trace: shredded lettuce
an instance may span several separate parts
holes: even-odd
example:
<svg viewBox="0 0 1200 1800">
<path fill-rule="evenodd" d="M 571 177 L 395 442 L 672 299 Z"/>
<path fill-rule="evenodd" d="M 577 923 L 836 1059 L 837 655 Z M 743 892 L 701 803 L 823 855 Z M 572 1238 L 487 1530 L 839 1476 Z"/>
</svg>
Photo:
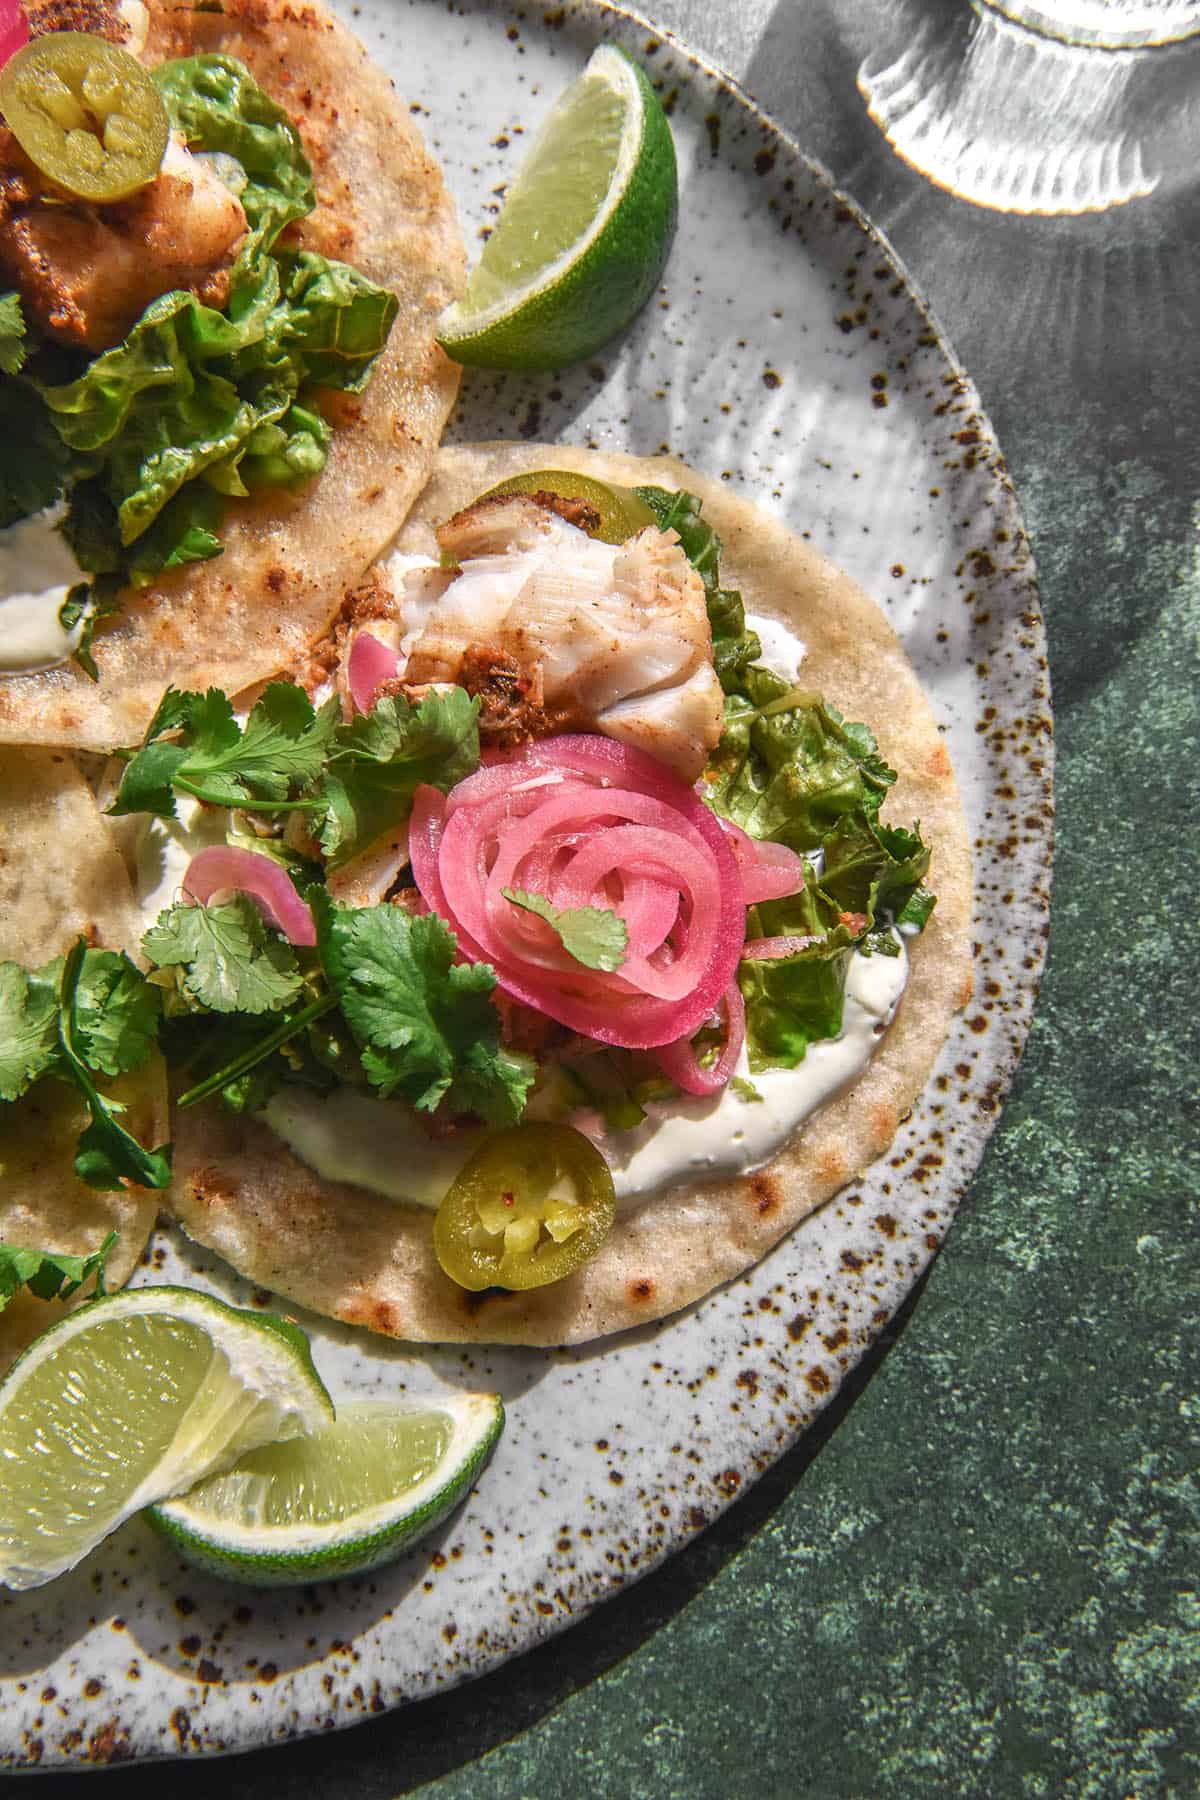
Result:
<svg viewBox="0 0 1200 1800">
<path fill-rule="evenodd" d="M 298 131 L 282 109 L 256 84 L 245 65 L 227 55 L 212 54 L 177 59 L 158 66 L 152 76 L 166 107 L 173 128 L 185 134 L 189 148 L 223 153 L 236 159 L 249 179 L 239 195 L 256 247 L 270 248 L 286 225 L 307 215 L 315 205 L 315 190 Z"/>
<path fill-rule="evenodd" d="M 691 495 L 644 487 L 637 490 L 662 527 L 677 530 L 683 549 L 704 581 L 716 667 L 725 691 L 724 728 L 704 777 L 706 803 L 755 838 L 771 839 L 814 859 L 801 894 L 751 909 L 748 937 L 797 936 L 810 941 L 790 958 L 742 960 L 737 977 L 746 1003 L 747 1040 L 751 1070 L 796 1066 L 810 1043 L 841 1033 L 846 970 L 852 952 L 896 954 L 892 922 L 920 930 L 931 913 L 935 897 L 922 885 L 931 858 L 916 826 L 911 830 L 885 825 L 880 809 L 895 780 L 868 725 L 847 721 L 826 698 L 787 682 L 757 662 L 762 647 L 747 629 L 740 593 L 720 587 L 720 539 L 700 516 L 700 502 Z"/>
</svg>

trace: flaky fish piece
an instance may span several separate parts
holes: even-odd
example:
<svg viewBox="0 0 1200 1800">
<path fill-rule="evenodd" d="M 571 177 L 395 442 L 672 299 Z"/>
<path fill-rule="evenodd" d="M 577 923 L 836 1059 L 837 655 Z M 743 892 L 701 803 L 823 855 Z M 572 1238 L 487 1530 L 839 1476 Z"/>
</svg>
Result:
<svg viewBox="0 0 1200 1800">
<path fill-rule="evenodd" d="M 481 678 L 524 679 L 530 705 L 541 717 L 529 732 L 595 731 L 653 753 L 689 783 L 698 777 L 722 730 L 722 693 L 715 673 L 703 583 L 680 548 L 676 533 L 649 527 L 619 547 L 601 542 L 527 496 L 511 496 L 499 504 L 485 500 L 457 515 L 437 533 L 441 550 L 460 559 L 460 572 L 448 585 L 443 570 L 409 571 L 398 599 L 406 628 L 406 686 L 458 681 L 473 690 Z"/>
<path fill-rule="evenodd" d="M 44 184 L 7 129 L 0 129 L 0 274 L 18 289 L 27 314 L 44 332 L 62 342 L 99 352 L 120 342 L 150 302 L 168 290 L 188 289 L 207 305 L 221 307 L 228 297 L 230 269 L 245 234 L 247 220 L 241 204 L 202 157 L 190 154 L 180 133 L 171 134 L 158 176 L 129 199 L 100 206 L 64 200 L 57 192 L 45 193 Z"/>
</svg>

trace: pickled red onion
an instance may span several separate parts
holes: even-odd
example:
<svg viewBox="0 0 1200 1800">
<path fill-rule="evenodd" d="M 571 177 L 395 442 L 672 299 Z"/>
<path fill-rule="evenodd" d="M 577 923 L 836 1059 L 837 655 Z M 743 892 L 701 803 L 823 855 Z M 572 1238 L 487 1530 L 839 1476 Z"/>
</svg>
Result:
<svg viewBox="0 0 1200 1800">
<path fill-rule="evenodd" d="M 399 661 L 397 653 L 367 631 L 360 631 L 355 636 L 350 652 L 347 668 L 347 677 L 352 700 L 357 711 L 364 714 L 370 712 L 380 686 L 396 675 Z"/>
<path fill-rule="evenodd" d="M 285 868 L 270 858 L 248 850 L 222 845 L 212 845 L 200 851 L 189 864 L 182 883 L 184 895 L 198 904 L 206 904 L 214 895 L 230 891 L 242 892 L 252 899 L 266 919 L 294 945 L 313 947 L 317 941 L 311 911 L 298 894 Z"/>
<path fill-rule="evenodd" d="M 740 868 L 747 905 L 787 897 L 798 892 L 804 886 L 804 866 L 802 858 L 788 847 L 769 840 L 756 840 L 731 821 L 721 817 L 720 823 L 728 838 Z"/>
<path fill-rule="evenodd" d="M 737 860 L 717 820 L 696 794 L 651 755 L 606 738 L 572 734 L 540 741 L 490 761 L 444 796 L 428 786 L 416 791 L 408 841 L 415 880 L 426 902 L 456 930 L 461 954 L 492 963 L 503 991 L 586 1036 L 627 1047 L 653 1047 L 690 1037 L 717 1004 L 733 978 L 744 937 L 744 895 Z M 568 954 L 550 927 L 506 901 L 503 887 L 541 893 L 558 909 L 592 906 L 615 912 L 624 920 L 629 938 L 626 959 L 615 972 L 589 969 Z"/>
<path fill-rule="evenodd" d="M 27 20 L 23 9 L 16 0 L 0 0 L 0 68 L 29 40 L 30 33 Z"/>
<path fill-rule="evenodd" d="M 665 1074 L 685 1093 L 705 1097 L 715 1094 L 726 1086 L 734 1070 L 745 1039 L 745 1004 L 735 976 L 721 997 L 721 1003 L 726 1019 L 726 1037 L 720 1056 L 711 1068 L 705 1068 L 698 1061 L 689 1036 L 660 1047 L 656 1051 L 657 1059 Z"/>
<path fill-rule="evenodd" d="M 821 941 L 817 935 L 779 935 L 770 937 L 747 940 L 742 950 L 742 957 L 747 960 L 770 960 L 781 959 L 798 953 Z"/>
</svg>

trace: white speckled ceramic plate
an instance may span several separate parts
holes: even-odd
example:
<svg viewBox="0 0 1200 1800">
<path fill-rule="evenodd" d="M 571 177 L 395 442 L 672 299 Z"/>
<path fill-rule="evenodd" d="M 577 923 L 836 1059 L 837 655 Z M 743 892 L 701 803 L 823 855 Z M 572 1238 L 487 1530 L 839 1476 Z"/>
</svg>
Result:
<svg viewBox="0 0 1200 1800">
<path fill-rule="evenodd" d="M 305 1319 L 334 1395 L 496 1387 L 508 1405 L 510 1426 L 474 1497 L 442 1531 L 390 1571 L 321 1589 L 262 1594 L 198 1578 L 136 1520 L 70 1577 L 34 1594 L 0 1596 L 0 1762 L 42 1768 L 241 1749 L 344 1724 L 475 1675 L 556 1631 L 696 1533 L 802 1432 L 909 1290 L 944 1234 L 993 1124 L 1029 1021 L 1043 949 L 1050 847 L 1051 725 L 1040 620 L 1025 538 L 997 448 L 971 385 L 880 236 L 729 82 L 633 17 L 599 5 L 373 0 L 348 10 L 372 52 L 393 71 L 445 168 L 471 241 L 485 225 L 535 123 L 602 37 L 624 44 L 651 72 L 671 112 L 682 168 L 681 223 L 661 293 L 622 344 L 556 380 L 468 375 L 453 437 L 524 436 L 673 451 L 759 500 L 850 571 L 887 609 L 922 674 L 950 743 L 975 834 L 978 890 L 976 1001 L 952 1033 L 933 1081 L 884 1163 L 789 1237 L 751 1273 L 674 1320 L 591 1348 L 562 1352 L 405 1349 Z M 146 1275 L 193 1281 L 247 1304 L 255 1297 L 222 1268 L 168 1236 Z"/>
</svg>

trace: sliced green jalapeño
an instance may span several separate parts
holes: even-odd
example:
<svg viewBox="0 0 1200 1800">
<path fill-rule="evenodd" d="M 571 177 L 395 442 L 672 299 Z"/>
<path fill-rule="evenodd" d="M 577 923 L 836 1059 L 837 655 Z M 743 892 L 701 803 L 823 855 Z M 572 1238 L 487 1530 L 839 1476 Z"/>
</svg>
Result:
<svg viewBox="0 0 1200 1800">
<path fill-rule="evenodd" d="M 590 535 L 606 543 L 621 544 L 645 528 L 657 524 L 654 515 L 633 489 L 619 486 L 567 470 L 545 469 L 518 474 L 499 483 L 479 498 L 484 499 L 506 495 L 548 493 L 566 500 L 583 502 L 599 521 L 588 528 Z"/>
<path fill-rule="evenodd" d="M 26 155 L 49 181 L 84 200 L 102 203 L 126 198 L 156 177 L 166 148 L 169 128 L 165 106 L 148 72 L 124 49 L 90 33 L 52 32 L 30 41 L 0 69 L 0 109 Z"/>
<path fill-rule="evenodd" d="M 491 1136 L 469 1160 L 443 1199 L 434 1221 L 434 1250 L 445 1273 L 461 1287 L 475 1291 L 495 1286 L 519 1291 L 559 1281 L 589 1261 L 611 1230 L 617 1208 L 611 1173 L 602 1155 L 586 1137 L 565 1123 L 526 1123 Z"/>
</svg>

